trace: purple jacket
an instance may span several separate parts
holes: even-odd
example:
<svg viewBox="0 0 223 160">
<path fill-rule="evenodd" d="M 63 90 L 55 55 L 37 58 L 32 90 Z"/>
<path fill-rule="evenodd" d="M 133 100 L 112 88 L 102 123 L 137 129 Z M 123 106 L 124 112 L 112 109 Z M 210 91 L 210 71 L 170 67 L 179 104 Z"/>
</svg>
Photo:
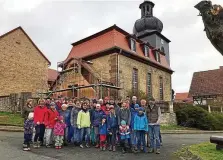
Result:
<svg viewBox="0 0 223 160">
<path fill-rule="evenodd" d="M 99 127 L 99 126 L 101 123 L 103 115 L 105 115 L 104 111 L 100 110 L 98 111 L 95 109 L 92 114 L 91 119 L 91 124 L 95 127 Z"/>
</svg>

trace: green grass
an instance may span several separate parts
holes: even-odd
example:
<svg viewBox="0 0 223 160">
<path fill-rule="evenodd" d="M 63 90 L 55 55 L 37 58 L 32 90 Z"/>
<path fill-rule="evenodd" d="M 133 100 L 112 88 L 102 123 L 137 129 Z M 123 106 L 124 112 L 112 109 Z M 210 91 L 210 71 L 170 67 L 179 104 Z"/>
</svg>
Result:
<svg viewBox="0 0 223 160">
<path fill-rule="evenodd" d="M 217 151 L 216 149 L 216 145 L 214 144 L 212 144 L 208 142 L 204 143 L 193 145 L 189 147 L 189 151 L 194 155 L 198 156 L 199 157 L 203 160 L 222 160 L 223 158 L 223 151 Z"/>
<path fill-rule="evenodd" d="M 23 126 L 24 121 L 20 114 L 14 114 L 6 112 L 0 112 L 0 125 L 6 125 L 19 126 Z"/>
<path fill-rule="evenodd" d="M 184 127 L 176 125 L 161 125 L 161 130 L 165 130 L 163 131 L 168 130 L 197 130 L 193 128 Z"/>
</svg>

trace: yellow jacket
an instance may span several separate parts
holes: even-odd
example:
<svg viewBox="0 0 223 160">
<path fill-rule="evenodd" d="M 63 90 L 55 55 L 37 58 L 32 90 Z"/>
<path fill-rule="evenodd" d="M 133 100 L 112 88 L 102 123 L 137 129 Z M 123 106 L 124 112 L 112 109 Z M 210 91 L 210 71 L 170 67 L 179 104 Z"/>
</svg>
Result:
<svg viewBox="0 0 223 160">
<path fill-rule="evenodd" d="M 85 112 L 82 110 L 78 113 L 77 122 L 77 124 L 78 128 L 85 128 L 90 127 L 91 122 L 90 121 L 90 112 L 89 111 Z"/>
</svg>

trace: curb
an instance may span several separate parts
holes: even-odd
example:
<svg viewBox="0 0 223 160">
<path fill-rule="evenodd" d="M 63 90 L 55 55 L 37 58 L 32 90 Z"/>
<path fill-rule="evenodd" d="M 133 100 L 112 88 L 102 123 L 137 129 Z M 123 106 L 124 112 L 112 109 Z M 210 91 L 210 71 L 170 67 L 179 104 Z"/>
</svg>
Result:
<svg viewBox="0 0 223 160">
<path fill-rule="evenodd" d="M 161 134 L 212 134 L 219 133 L 223 133 L 223 131 L 209 131 L 195 130 L 164 130 L 162 131 L 161 129 Z"/>
</svg>

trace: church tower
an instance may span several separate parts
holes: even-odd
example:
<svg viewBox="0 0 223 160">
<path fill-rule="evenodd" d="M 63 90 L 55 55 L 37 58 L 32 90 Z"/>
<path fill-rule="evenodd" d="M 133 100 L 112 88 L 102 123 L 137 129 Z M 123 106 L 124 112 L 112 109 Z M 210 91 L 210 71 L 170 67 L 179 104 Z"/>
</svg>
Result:
<svg viewBox="0 0 223 160">
<path fill-rule="evenodd" d="M 133 32 L 136 37 L 140 39 L 146 43 L 147 42 L 153 47 L 161 50 L 161 52 L 165 53 L 165 55 L 169 64 L 170 64 L 169 50 L 169 46 L 170 40 L 163 35 L 162 36 L 163 25 L 162 21 L 161 21 L 153 15 L 153 9 L 155 5 L 153 2 L 145 0 L 144 2 L 139 5 L 139 7 L 141 10 L 141 18 L 137 20 L 136 21 L 134 25 Z"/>
</svg>

